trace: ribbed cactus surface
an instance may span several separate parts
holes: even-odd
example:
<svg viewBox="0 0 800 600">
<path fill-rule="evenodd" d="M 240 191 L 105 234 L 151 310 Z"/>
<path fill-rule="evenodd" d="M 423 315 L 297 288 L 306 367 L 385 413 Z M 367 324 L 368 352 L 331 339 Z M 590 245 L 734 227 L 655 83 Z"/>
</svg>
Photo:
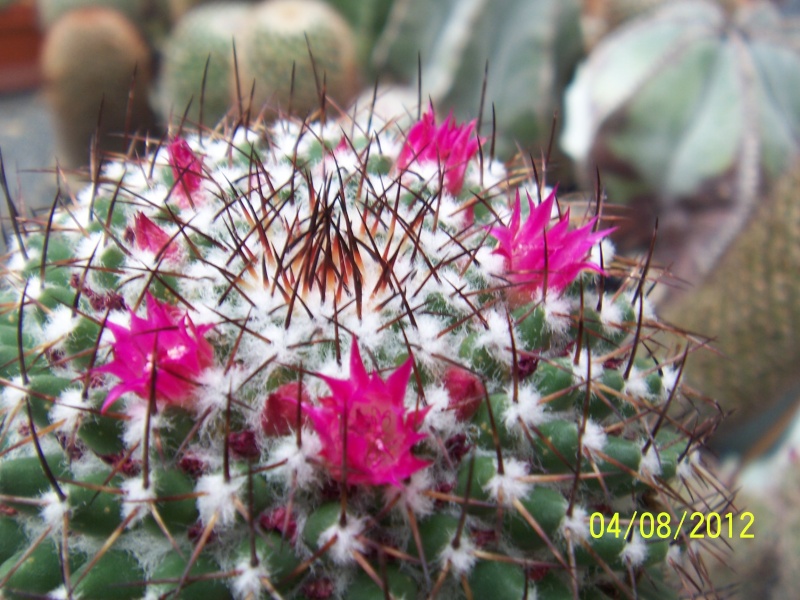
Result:
<svg viewBox="0 0 800 600">
<path fill-rule="evenodd" d="M 687 532 L 676 529 L 684 511 L 722 510 L 697 453 L 703 438 L 678 388 L 683 348 L 656 353 L 652 335 L 660 328 L 644 298 L 640 268 L 615 261 L 600 221 L 576 219 L 523 169 L 510 171 L 490 159 L 472 124 L 437 123 L 431 109 L 407 128 L 368 117 L 320 123 L 285 121 L 168 138 L 142 158 L 106 162 L 93 185 L 60 203 L 48 217 L 17 222 L 18 243 L 2 270 L 0 372 L 3 385 L 0 442 L 0 585 L 6 597 L 107 598 L 540 598 L 673 597 L 706 585 Z M 671 534 L 647 532 L 644 512 L 664 514 Z"/>
</svg>

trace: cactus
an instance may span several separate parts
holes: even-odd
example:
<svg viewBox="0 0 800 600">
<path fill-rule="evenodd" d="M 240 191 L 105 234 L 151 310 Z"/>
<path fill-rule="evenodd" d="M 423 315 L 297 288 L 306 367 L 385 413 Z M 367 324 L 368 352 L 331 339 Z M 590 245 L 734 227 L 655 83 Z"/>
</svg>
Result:
<svg viewBox="0 0 800 600">
<path fill-rule="evenodd" d="M 233 42 L 241 47 L 241 32 L 248 18 L 250 6 L 244 3 L 220 3 L 196 7 L 179 20 L 165 43 L 159 93 L 160 112 L 164 121 L 179 122 L 185 116 L 192 123 L 217 123 L 224 117 L 231 105 L 232 98 L 231 85 L 234 79 L 233 68 Z"/>
<path fill-rule="evenodd" d="M 484 123 L 496 123 L 496 150 L 499 156 L 510 159 L 520 148 L 538 155 L 549 144 L 555 113 L 561 112 L 561 94 L 583 52 L 580 28 L 580 4 L 578 0 L 478 0 L 467 2 L 448 0 L 433 2 L 426 0 L 395 2 L 381 37 L 377 40 L 372 59 L 374 69 L 416 86 L 421 62 L 423 88 L 421 94 L 464 120 L 483 109 L 480 117 Z M 556 167 L 561 162 L 553 155 L 551 166 Z M 482 83 L 486 78 L 486 94 L 482 99 Z"/>
<path fill-rule="evenodd" d="M 106 151 L 126 151 L 133 134 L 153 128 L 153 117 L 148 105 L 148 92 L 151 79 L 151 51 L 138 31 L 121 13 L 109 8 L 95 7 L 71 11 L 62 17 L 48 33 L 42 52 L 41 62 L 47 98 L 53 113 L 61 166 L 78 167 L 84 165 L 95 136 L 98 147 Z M 119 135 L 124 131 L 131 135 Z"/>
<path fill-rule="evenodd" d="M 286 111 L 290 109 L 297 114 L 305 115 L 321 107 L 323 87 L 328 100 L 345 107 L 358 91 L 359 69 L 355 36 L 350 26 L 339 13 L 326 4 L 316 0 L 269 0 L 256 6 L 250 16 L 249 25 L 243 32 L 243 43 L 238 55 L 243 95 L 248 96 L 252 85 L 254 89 L 252 108 L 256 112 L 266 107 L 273 111 Z"/>
<path fill-rule="evenodd" d="M 800 328 L 800 291 L 796 274 L 800 268 L 800 257 L 795 249 L 797 233 L 800 228 L 800 206 L 795 193 L 800 180 L 796 166 L 778 182 L 773 191 L 761 201 L 755 212 L 706 280 L 665 304 L 662 315 L 677 326 L 708 337 L 713 348 L 722 353 L 723 357 L 711 352 L 699 352 L 687 365 L 685 376 L 691 384 L 716 398 L 723 408 L 735 413 L 722 423 L 712 442 L 720 451 L 757 455 L 771 448 L 790 424 L 797 412 L 800 381 L 796 366 L 800 358 L 800 350 L 796 342 L 796 333 Z"/>
<path fill-rule="evenodd" d="M 161 87 L 161 113 L 177 124 L 192 99 L 194 103 L 188 115 L 191 121 L 198 122 L 202 95 L 204 104 L 204 122 L 215 123 L 224 116 L 230 107 L 257 112 L 265 110 L 274 117 L 278 112 L 291 109 L 296 114 L 305 115 L 321 106 L 323 84 L 327 100 L 346 106 L 357 90 L 359 69 L 353 30 L 333 8 L 314 0 L 291 1 L 269 0 L 253 6 L 239 3 L 202 6 L 189 11 L 174 29 L 166 45 Z M 201 86 L 205 75 L 206 87 Z"/>
<path fill-rule="evenodd" d="M 682 278 L 695 281 L 704 275 L 739 231 L 758 202 L 761 187 L 776 180 L 800 149 L 800 116 L 796 82 L 800 76 L 800 55 L 796 50 L 793 31 L 774 6 L 765 2 L 738 2 L 740 8 L 724 8 L 717 3 L 704 0 L 697 2 L 671 2 L 620 28 L 596 46 L 567 90 L 563 148 L 576 162 L 583 178 L 593 181 L 598 166 L 610 196 L 633 207 L 630 230 L 618 238 L 630 247 L 650 240 L 640 235 L 659 216 L 661 237 L 657 262 L 674 265 L 673 270 Z"/>
<path fill-rule="evenodd" d="M 709 586 L 686 534 L 650 536 L 635 514 L 661 512 L 675 530 L 684 510 L 712 511 L 722 487 L 712 481 L 697 453 L 704 439 L 678 386 L 684 351 L 651 354 L 658 325 L 643 294 L 646 274 L 634 265 L 615 260 L 599 218 L 583 219 L 557 203 L 555 192 L 488 158 L 472 123 L 438 122 L 431 108 L 409 128 L 372 119 L 220 126 L 213 134 L 182 131 L 137 160 L 108 161 L 92 186 L 46 217 L 16 222 L 17 244 L 5 265 L 0 293 L 2 428 L 0 432 L 0 584 L 7 599 L 49 594 L 69 598 L 460 598 L 678 597 L 683 573 L 688 594 Z"/>
</svg>

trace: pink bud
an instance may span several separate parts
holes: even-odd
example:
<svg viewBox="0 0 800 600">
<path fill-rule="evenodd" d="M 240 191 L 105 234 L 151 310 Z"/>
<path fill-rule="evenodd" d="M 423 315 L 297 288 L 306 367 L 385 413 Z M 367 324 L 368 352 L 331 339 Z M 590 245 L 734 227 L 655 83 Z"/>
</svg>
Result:
<svg viewBox="0 0 800 600">
<path fill-rule="evenodd" d="M 277 531 L 285 538 L 291 541 L 295 540 L 297 529 L 297 522 L 293 514 L 284 507 L 281 506 L 263 514 L 259 518 L 259 523 L 262 528 L 268 531 Z"/>
<path fill-rule="evenodd" d="M 261 453 L 256 439 L 255 432 L 251 430 L 243 430 L 238 432 L 231 432 L 228 436 L 228 446 L 233 454 L 240 458 L 247 459 L 254 459 L 259 457 Z"/>
<path fill-rule="evenodd" d="M 197 157 L 187 142 L 181 138 L 176 138 L 167 146 L 169 164 L 172 170 L 178 202 L 181 207 L 193 206 L 193 195 L 201 188 L 203 176 L 203 169 L 202 160 Z"/>
<path fill-rule="evenodd" d="M 181 259 L 181 252 L 180 248 L 171 237 L 155 223 L 141 212 L 137 212 L 134 225 L 132 231 L 136 246 L 139 250 L 147 250 L 157 255 L 163 251 L 164 257 L 169 260 L 175 261 Z"/>
<path fill-rule="evenodd" d="M 261 415 L 261 423 L 263 431 L 267 436 L 274 437 L 289 435 L 293 431 L 307 423 L 307 415 L 303 412 L 300 416 L 300 420 L 298 424 L 298 401 L 302 404 L 310 404 L 311 400 L 307 390 L 298 382 L 291 382 L 282 385 L 275 391 L 268 396 Z"/>
<path fill-rule="evenodd" d="M 463 368 L 452 366 L 446 370 L 444 377 L 444 385 L 450 397 L 449 408 L 454 411 L 458 421 L 466 421 L 472 418 L 486 395 L 485 387 L 478 376 Z"/>
</svg>

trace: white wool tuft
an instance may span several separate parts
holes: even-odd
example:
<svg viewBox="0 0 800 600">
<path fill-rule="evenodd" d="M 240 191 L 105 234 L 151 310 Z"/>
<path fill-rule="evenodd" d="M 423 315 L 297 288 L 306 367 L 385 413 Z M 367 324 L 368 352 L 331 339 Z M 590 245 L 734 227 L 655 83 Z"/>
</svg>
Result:
<svg viewBox="0 0 800 600">
<path fill-rule="evenodd" d="M 474 545 L 468 537 L 462 535 L 458 548 L 453 548 L 452 544 L 447 544 L 441 552 L 439 556 L 439 563 L 444 564 L 450 562 L 454 574 L 459 575 L 464 575 L 469 573 L 475 565 L 477 558 L 474 554 Z"/>
<path fill-rule="evenodd" d="M 547 410 L 547 406 L 541 403 L 541 396 L 533 385 L 522 385 L 518 386 L 517 402 L 510 402 L 505 408 L 502 418 L 506 427 L 510 431 L 515 431 L 520 428 L 519 421 L 521 420 L 527 427 L 537 426 L 550 420 L 552 416 Z M 513 390 L 507 390 L 510 399 L 513 395 Z"/>
<path fill-rule="evenodd" d="M 67 306 L 58 306 L 51 312 L 43 329 L 43 341 L 47 344 L 57 347 L 67 339 L 79 322 L 79 318 L 77 314 L 73 314 L 72 308 Z"/>
<path fill-rule="evenodd" d="M 533 485 L 521 479 L 528 475 L 528 469 L 526 464 L 520 461 L 511 458 L 503 460 L 504 474 L 496 473 L 487 483 L 484 488 L 494 500 L 506 506 L 511 506 L 515 500 L 525 497 L 529 492 Z"/>
<path fill-rule="evenodd" d="M 640 534 L 638 532 L 634 532 L 631 539 L 622 550 L 620 554 L 621 559 L 635 569 L 640 566 L 647 560 L 648 550 L 647 544 Z"/>
<path fill-rule="evenodd" d="M 435 432 L 441 432 L 443 437 L 448 437 L 455 432 L 458 427 L 455 411 L 449 409 L 450 398 L 446 389 L 441 386 L 436 386 L 425 389 L 425 398 L 430 409 L 425 417 L 423 428 Z"/>
<path fill-rule="evenodd" d="M 237 576 L 232 580 L 232 591 L 235 598 L 239 599 L 258 598 L 262 597 L 261 592 L 263 588 L 261 578 L 267 576 L 262 566 L 260 565 L 253 567 L 250 563 L 249 559 L 245 558 L 236 565 Z"/>
<path fill-rule="evenodd" d="M 667 366 L 662 368 L 662 396 L 665 401 L 668 398 L 678 383 L 679 370 L 673 366 Z"/>
<path fill-rule="evenodd" d="M 589 526 L 587 520 L 587 511 L 582 507 L 575 505 L 573 508 L 572 515 L 565 515 L 561 523 L 560 528 L 561 533 L 566 537 L 567 534 L 583 540 L 588 539 L 590 534 Z"/>
<path fill-rule="evenodd" d="M 55 534 L 61 531 L 63 524 L 64 515 L 69 512 L 69 503 L 65 500 L 61 501 L 55 491 L 50 490 L 41 495 L 40 499 L 46 502 L 41 510 L 40 514 L 44 522 L 47 526 L 52 528 L 52 533 Z"/>
<path fill-rule="evenodd" d="M 648 448 L 647 451 L 642 454 L 639 470 L 640 474 L 646 477 L 656 477 L 661 474 L 662 468 L 660 458 L 657 451 L 652 443 Z"/>
<path fill-rule="evenodd" d="M 666 563 L 670 565 L 678 565 L 682 564 L 684 554 L 679 544 L 673 544 L 669 546 L 666 558 Z"/>
<path fill-rule="evenodd" d="M 596 244 L 591 248 L 589 262 L 599 266 L 601 265 L 601 253 L 602 255 L 602 265 L 607 269 L 608 265 L 613 261 L 616 251 L 616 249 L 612 241 L 608 238 L 603 238 L 598 245 Z"/>
<path fill-rule="evenodd" d="M 691 479 L 695 473 L 695 465 L 699 463 L 700 459 L 700 455 L 699 451 L 695 450 L 682 459 L 677 466 L 677 473 L 680 478 L 684 480 Z"/>
<path fill-rule="evenodd" d="M 215 513 L 217 514 L 217 523 L 224 527 L 233 523 L 236 515 L 235 499 L 239 498 L 239 492 L 247 480 L 246 476 L 238 475 L 232 475 L 230 481 L 225 481 L 223 474 L 217 473 L 200 476 L 194 491 L 200 495 L 197 499 L 197 506 L 202 522 L 207 524 Z"/>
<path fill-rule="evenodd" d="M 23 402 L 27 394 L 25 389 L 25 385 L 21 376 L 16 376 L 10 380 L 11 385 L 5 385 L 0 395 L 0 405 L 8 411 L 12 411 L 22 402 Z"/>
<path fill-rule="evenodd" d="M 623 390 L 624 393 L 635 398 L 646 399 L 651 396 L 649 387 L 645 377 L 640 370 L 635 367 L 632 367 L 628 378 L 625 382 Z"/>
<path fill-rule="evenodd" d="M 401 510 L 401 514 L 405 517 L 407 516 L 406 508 L 411 510 L 418 517 L 426 516 L 433 513 L 434 504 L 434 500 L 424 493 L 433 488 L 434 484 L 433 479 L 428 468 L 414 473 L 406 483 L 402 487 L 392 486 L 388 486 L 385 490 L 385 497 L 387 504 L 392 503 L 399 495 L 400 499 L 397 505 Z"/>
<path fill-rule="evenodd" d="M 353 551 L 365 553 L 365 546 L 358 538 L 364 527 L 363 519 L 353 517 L 348 514 L 346 524 L 343 528 L 338 521 L 333 525 L 323 531 L 319 536 L 317 543 L 319 547 L 325 546 L 335 535 L 337 540 L 328 551 L 326 555 L 337 565 L 345 565 L 354 562 Z"/>
<path fill-rule="evenodd" d="M 130 448 L 142 443 L 147 422 L 148 401 L 145 400 L 131 394 L 126 394 L 121 398 L 134 398 L 134 401 L 130 401 L 125 404 L 125 414 L 130 417 L 124 424 L 123 439 L 126 446 Z M 160 412 L 151 413 L 149 426 L 151 431 L 162 428 L 164 420 Z M 142 448 L 139 448 L 139 455 Z M 120 405 L 114 404 L 115 407 Z"/>
<path fill-rule="evenodd" d="M 605 297 L 601 309 L 598 314 L 600 322 L 605 328 L 613 333 L 617 332 L 623 323 L 624 315 L 622 308 L 618 302 L 609 301 L 611 298 Z"/>
<path fill-rule="evenodd" d="M 301 489 L 309 489 L 315 486 L 319 480 L 319 475 L 313 461 L 319 454 L 322 449 L 322 444 L 317 434 L 305 428 L 302 432 L 302 446 L 298 449 L 295 436 L 286 436 L 279 441 L 270 454 L 270 460 L 273 464 L 286 461 L 286 463 L 267 472 L 267 476 L 271 478 L 280 477 L 285 479 L 287 484 L 291 485 L 296 476 L 296 485 Z"/>
<path fill-rule="evenodd" d="M 570 314 L 571 308 L 571 302 L 568 298 L 550 293 L 543 299 L 538 295 L 535 302 L 540 302 L 545 314 L 545 327 L 554 334 L 563 334 L 568 330 L 571 324 Z"/>
<path fill-rule="evenodd" d="M 54 424 L 63 421 L 58 430 L 64 432 L 72 432 L 78 424 L 79 420 L 85 409 L 90 407 L 90 402 L 83 400 L 82 390 L 71 388 L 63 391 L 58 398 L 52 407 L 50 413 L 50 419 Z"/>
<path fill-rule="evenodd" d="M 129 522 L 128 527 L 131 527 L 143 519 L 149 512 L 149 507 L 148 503 L 156 499 L 155 483 L 151 475 L 149 488 L 145 488 L 143 479 L 138 477 L 126 480 L 121 484 L 120 488 L 124 493 L 124 498 L 122 508 L 122 518 L 126 519 L 138 509 L 136 516 Z"/>
<path fill-rule="evenodd" d="M 607 441 L 607 436 L 603 427 L 591 420 L 587 420 L 582 437 L 582 444 L 584 449 L 590 453 L 601 452 L 605 446 Z"/>
</svg>

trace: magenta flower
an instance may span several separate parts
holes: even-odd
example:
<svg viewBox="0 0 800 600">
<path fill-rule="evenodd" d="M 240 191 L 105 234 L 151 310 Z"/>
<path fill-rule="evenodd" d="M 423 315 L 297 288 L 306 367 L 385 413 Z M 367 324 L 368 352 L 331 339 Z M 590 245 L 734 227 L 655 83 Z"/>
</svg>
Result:
<svg viewBox="0 0 800 600">
<path fill-rule="evenodd" d="M 110 322 L 106 324 L 116 339 L 112 345 L 114 361 L 93 371 L 101 373 L 109 373 L 119 378 L 120 382 L 111 389 L 100 411 L 105 412 L 119 397 L 128 392 L 132 392 L 144 399 L 149 399 L 153 389 L 157 401 L 181 404 L 191 397 L 196 387 L 195 378 L 213 363 L 213 347 L 203 336 L 213 325 L 196 326 L 187 313 L 174 306 L 160 302 L 148 293 L 147 298 L 147 317 L 143 319 L 131 312 L 131 323 L 129 329 Z"/>
<path fill-rule="evenodd" d="M 578 229 L 569 230 L 569 208 L 551 227 L 551 216 L 556 194 L 554 190 L 537 208 L 528 194 L 530 214 L 525 223 L 521 225 L 520 196 L 518 190 L 509 226 L 490 227 L 490 234 L 497 239 L 498 245 L 494 252 L 506 258 L 507 278 L 514 285 L 509 294 L 512 303 L 521 304 L 531 301 L 533 296 L 546 286 L 547 290 L 562 291 L 583 271 L 588 270 L 604 274 L 600 266 L 586 259 L 590 249 L 614 229 L 592 232 L 596 217 Z"/>
<path fill-rule="evenodd" d="M 201 187 L 203 178 L 203 168 L 202 159 L 197 157 L 185 140 L 181 138 L 175 138 L 167 147 L 169 164 L 171 168 L 175 185 L 174 191 L 179 205 L 184 208 L 194 205 L 193 196 Z"/>
<path fill-rule="evenodd" d="M 426 467 L 429 463 L 414 456 L 411 451 L 412 447 L 426 436 L 416 432 L 429 409 L 408 412 L 403 402 L 413 363 L 410 358 L 384 381 L 375 373 L 368 375 L 364 367 L 357 344 L 354 338 L 351 354 L 349 379 L 341 380 L 320 375 L 332 390 L 332 396 L 321 398 L 319 407 L 304 407 L 322 443 L 321 455 L 334 478 L 340 481 L 345 478 L 348 484 L 382 485 L 387 484 L 399 486 L 401 482 L 417 471 Z M 343 472 L 343 457 L 346 464 Z M 344 443 L 346 429 L 346 450 Z"/>
<path fill-rule="evenodd" d="M 147 250 L 157 255 L 163 250 L 164 257 L 168 260 L 176 261 L 180 259 L 182 254 L 179 246 L 172 240 L 170 235 L 168 234 L 155 223 L 141 212 L 137 212 L 134 223 L 133 231 L 136 247 L 141 250 Z"/>
<path fill-rule="evenodd" d="M 479 148 L 479 140 L 474 134 L 476 120 L 458 126 L 450 113 L 441 126 L 436 126 L 432 105 L 419 122 L 414 125 L 409 132 L 406 142 L 398 157 L 397 166 L 400 171 L 405 171 L 415 162 L 419 164 L 432 163 L 438 165 L 443 175 L 445 189 L 452 195 L 457 195 L 462 189 L 468 161 L 475 156 Z"/>
</svg>

